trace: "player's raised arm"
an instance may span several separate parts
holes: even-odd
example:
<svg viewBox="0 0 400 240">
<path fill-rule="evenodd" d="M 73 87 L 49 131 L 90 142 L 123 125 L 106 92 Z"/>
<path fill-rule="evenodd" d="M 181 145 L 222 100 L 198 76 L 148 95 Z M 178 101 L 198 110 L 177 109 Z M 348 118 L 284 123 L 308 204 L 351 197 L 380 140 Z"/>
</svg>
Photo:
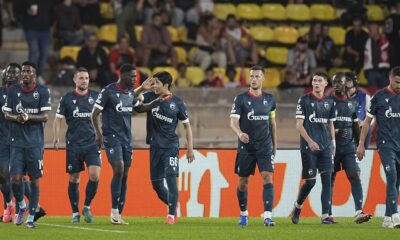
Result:
<svg viewBox="0 0 400 240">
<path fill-rule="evenodd" d="M 137 99 L 133 100 L 135 101 L 133 105 L 134 105 L 133 109 L 138 113 L 148 112 L 149 111 L 163 101 L 165 97 L 163 96 L 161 96 L 157 98 L 148 103 L 143 103 Z"/>
<path fill-rule="evenodd" d="M 150 91 L 155 81 L 153 77 L 148 77 L 141 85 L 134 90 L 135 92 L 135 97 L 140 97 L 143 92 Z M 139 98 L 143 101 L 142 97 Z"/>
</svg>

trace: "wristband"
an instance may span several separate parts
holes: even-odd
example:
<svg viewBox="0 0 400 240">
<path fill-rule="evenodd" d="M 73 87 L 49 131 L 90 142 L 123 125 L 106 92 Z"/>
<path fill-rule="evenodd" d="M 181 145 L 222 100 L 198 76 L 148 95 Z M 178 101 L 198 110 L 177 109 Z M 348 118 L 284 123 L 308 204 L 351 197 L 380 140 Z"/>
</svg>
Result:
<svg viewBox="0 0 400 240">
<path fill-rule="evenodd" d="M 336 146 L 336 141 L 334 140 L 332 140 L 332 144 L 335 148 Z"/>
</svg>

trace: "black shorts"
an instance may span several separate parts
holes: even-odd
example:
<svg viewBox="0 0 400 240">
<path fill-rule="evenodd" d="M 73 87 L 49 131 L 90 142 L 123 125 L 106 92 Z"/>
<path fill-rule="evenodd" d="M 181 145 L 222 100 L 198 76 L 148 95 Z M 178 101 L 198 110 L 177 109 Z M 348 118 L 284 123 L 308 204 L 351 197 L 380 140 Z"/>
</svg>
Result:
<svg viewBox="0 0 400 240">
<path fill-rule="evenodd" d="M 82 148 L 76 147 L 67 147 L 66 152 L 66 172 L 69 173 L 78 173 L 84 170 L 85 168 L 85 162 L 87 167 L 92 166 L 97 166 L 101 167 L 101 153 L 97 145 L 93 145 L 86 147 Z"/>
<path fill-rule="evenodd" d="M 11 146 L 10 151 L 10 175 L 23 175 L 28 174 L 29 177 L 35 179 L 39 178 L 43 176 L 43 147 L 30 147 L 28 148 Z"/>
<path fill-rule="evenodd" d="M 310 179 L 315 177 L 317 173 L 317 169 L 320 173 L 323 172 L 333 172 L 333 163 L 334 161 L 332 152 L 329 148 L 329 150 L 322 151 L 312 152 L 308 149 L 309 150 L 301 150 L 302 166 L 302 178 L 305 179 Z"/>
<path fill-rule="evenodd" d="M 178 177 L 179 175 L 179 149 L 174 147 L 175 148 L 159 148 L 151 146 L 150 149 L 150 172 L 151 180 L 159 180 L 171 175 Z"/>
<path fill-rule="evenodd" d="M 247 177 L 251 175 L 254 175 L 255 171 L 256 165 L 258 166 L 259 172 L 267 171 L 268 172 L 274 172 L 274 157 L 273 153 L 272 148 L 269 148 L 264 150 L 256 152 L 250 152 L 243 150 L 238 151 L 235 164 L 235 173 L 241 177 Z"/>
<path fill-rule="evenodd" d="M 114 141 L 116 142 L 112 142 L 104 143 L 108 160 L 111 164 L 115 161 L 123 161 L 125 167 L 130 167 L 132 162 L 132 155 L 133 147 L 129 144 L 124 144 Z"/>
<path fill-rule="evenodd" d="M 334 171 L 337 172 L 343 170 L 350 173 L 353 172 L 359 172 L 360 170 L 359 165 L 359 161 L 356 154 L 354 145 L 349 147 L 338 147 L 336 150 L 334 161 Z"/>
</svg>

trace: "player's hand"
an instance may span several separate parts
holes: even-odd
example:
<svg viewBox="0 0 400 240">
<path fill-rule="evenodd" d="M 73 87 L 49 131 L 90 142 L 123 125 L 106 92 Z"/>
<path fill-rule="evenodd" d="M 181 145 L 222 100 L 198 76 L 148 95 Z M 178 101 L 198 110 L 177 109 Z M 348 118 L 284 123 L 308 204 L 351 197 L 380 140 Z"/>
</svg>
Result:
<svg viewBox="0 0 400 240">
<path fill-rule="evenodd" d="M 276 156 L 277 149 L 274 147 L 273 150 L 273 155 Z"/>
<path fill-rule="evenodd" d="M 311 151 L 313 152 L 321 150 L 320 149 L 320 148 L 318 144 L 312 140 L 309 142 L 308 141 L 308 146 L 309 146 Z"/>
<path fill-rule="evenodd" d="M 19 122 L 19 123 L 23 124 L 29 119 L 28 114 L 24 113 L 21 114 L 17 116 L 17 122 Z"/>
<path fill-rule="evenodd" d="M 195 160 L 194 153 L 192 148 L 190 148 L 187 150 L 187 154 L 186 155 L 188 163 L 190 163 L 194 161 Z"/>
<path fill-rule="evenodd" d="M 364 158 L 365 154 L 365 148 L 363 144 L 359 144 L 359 146 L 357 148 L 356 153 L 357 157 L 360 161 Z"/>
<path fill-rule="evenodd" d="M 153 77 L 149 77 L 142 83 L 141 87 L 142 86 L 143 91 L 147 91 L 151 90 L 151 89 L 155 82 L 155 79 Z"/>
<path fill-rule="evenodd" d="M 240 133 L 239 136 L 240 141 L 241 141 L 246 144 L 249 143 L 249 138 L 248 134 L 244 133 Z"/>
<path fill-rule="evenodd" d="M 96 144 L 98 145 L 99 149 L 101 149 L 103 144 L 103 136 L 100 134 L 96 134 Z"/>
<path fill-rule="evenodd" d="M 56 150 L 60 149 L 59 148 L 59 139 L 53 139 L 53 145 Z"/>
</svg>

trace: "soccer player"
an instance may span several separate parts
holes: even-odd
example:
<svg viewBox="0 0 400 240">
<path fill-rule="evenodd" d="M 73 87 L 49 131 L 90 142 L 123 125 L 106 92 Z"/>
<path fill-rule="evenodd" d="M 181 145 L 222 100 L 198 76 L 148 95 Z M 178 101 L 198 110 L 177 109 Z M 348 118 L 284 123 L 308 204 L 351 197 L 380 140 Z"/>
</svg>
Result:
<svg viewBox="0 0 400 240">
<path fill-rule="evenodd" d="M 359 162 L 355 153 L 355 142 L 359 143 L 359 121 L 357 116 L 358 108 L 358 102 L 354 99 L 348 99 L 346 93 L 346 75 L 342 72 L 338 72 L 333 76 L 332 85 L 334 92 L 332 95 L 336 105 L 336 120 L 334 123 L 337 145 L 334 161 L 334 171 L 332 175 L 332 190 L 335 181 L 336 173 L 344 169 L 347 177 L 351 185 L 352 193 L 355 205 L 355 217 L 354 221 L 358 224 L 369 221 L 372 216 L 371 214 L 367 214 L 362 211 L 363 195 L 362 187 L 360 177 L 360 173 Z M 331 206 L 329 215 L 332 216 L 332 206 Z"/>
<path fill-rule="evenodd" d="M 131 132 L 131 125 L 132 109 L 135 106 L 143 110 L 149 109 L 160 101 L 160 98 L 146 105 L 141 105 L 140 101 L 136 98 L 142 91 L 150 90 L 152 81 L 147 80 L 139 87 L 135 91 L 132 86 L 135 86 L 136 76 L 136 70 L 134 66 L 130 64 L 123 64 L 120 69 L 120 77 L 118 81 L 103 88 L 96 101 L 92 115 L 92 120 L 96 134 L 96 141 L 99 148 L 104 143 L 108 160 L 112 166 L 113 172 L 113 177 L 111 183 L 112 208 L 111 210 L 111 224 L 127 224 L 121 217 L 125 202 L 127 187 L 127 181 L 129 169 L 132 161 L 132 149 L 133 151 Z M 100 113 L 102 113 L 102 131 L 100 128 Z"/>
<path fill-rule="evenodd" d="M 2 218 L 2 222 L 6 223 L 11 222 L 12 218 L 12 192 L 10 182 L 10 176 L 9 169 L 10 157 L 9 128 L 9 122 L 5 118 L 3 111 L 0 111 L 0 153 L 0 184 L 1 190 L 3 194 L 4 206 L 4 212 Z M 21 66 L 16 63 L 10 63 L 6 68 L 3 76 L 4 80 L 3 85 L 0 89 L 0 103 L 2 107 L 5 104 L 8 91 L 10 87 L 19 81 L 20 74 L 21 70 Z"/>
<path fill-rule="evenodd" d="M 61 97 L 53 125 L 54 147 L 58 150 L 59 138 L 59 132 L 62 120 L 64 117 L 68 126 L 66 137 L 66 171 L 69 175 L 68 193 L 73 214 L 72 217 L 72 222 L 77 224 L 80 220 L 79 209 L 79 192 L 80 172 L 84 170 L 85 162 L 88 169 L 89 177 L 86 187 L 86 196 L 82 212 L 84 219 L 87 223 L 92 223 L 94 219 L 91 212 L 90 205 L 97 191 L 101 167 L 101 155 L 98 147 L 96 143 L 96 137 L 94 128 L 91 119 L 91 115 L 98 93 L 89 89 L 89 73 L 87 69 L 83 68 L 79 68 L 74 75 L 73 80 L 76 86 L 74 90 Z"/>
<path fill-rule="evenodd" d="M 365 157 L 365 151 L 364 142 L 368 132 L 372 119 L 375 118 L 378 125 L 377 146 L 381 161 L 386 177 L 386 208 L 384 220 L 382 224 L 383 228 L 400 228 L 400 216 L 398 212 L 398 203 L 397 205 L 400 180 L 400 131 L 400 66 L 396 66 L 390 72 L 389 77 L 390 83 L 386 88 L 382 89 L 375 94 L 371 100 L 371 106 L 367 113 L 364 126 L 362 128 L 359 143 L 357 150 L 357 157 L 361 160 Z"/>
<path fill-rule="evenodd" d="M 39 179 L 43 174 L 43 158 L 44 136 L 44 124 L 48 119 L 48 113 L 51 109 L 51 102 L 49 89 L 42 85 L 36 84 L 36 66 L 30 62 L 23 62 L 21 71 L 22 79 L 22 83 L 13 85 L 8 92 L 6 102 L 3 108 L 5 112 L 6 119 L 10 121 L 10 139 L 11 143 L 10 156 L 10 171 L 13 194 L 19 205 L 20 209 L 15 221 L 15 225 L 21 225 L 24 220 L 24 215 L 27 209 L 26 203 L 23 198 L 24 192 L 22 181 L 23 176 L 26 172 L 30 178 L 30 184 L 31 190 L 29 200 L 29 215 L 27 219 L 27 228 L 35 228 L 34 219 L 35 213 L 38 207 L 39 193 Z"/>
<path fill-rule="evenodd" d="M 148 111 L 147 118 L 147 143 L 150 144 L 150 173 L 153 188 L 162 202 L 168 206 L 168 213 L 165 224 L 175 224 L 177 221 L 177 214 L 176 210 L 178 201 L 178 190 L 176 180 L 179 175 L 179 138 L 175 132 L 178 122 L 181 121 L 186 132 L 187 150 L 186 158 L 190 164 L 194 159 L 192 132 L 185 103 L 179 98 L 171 93 L 172 76 L 167 72 L 158 72 L 153 77 L 154 84 L 153 91 L 143 94 L 143 103 L 149 103 L 158 98 L 162 98 L 164 100 L 157 106 Z M 140 112 L 144 112 L 136 107 L 135 111 Z M 168 189 L 164 185 L 164 179 L 166 180 Z"/>
<path fill-rule="evenodd" d="M 322 224 L 335 224 L 334 219 L 329 214 L 331 203 L 331 180 L 333 169 L 333 160 L 336 148 L 334 123 L 335 119 L 335 113 L 334 100 L 330 97 L 324 97 L 324 91 L 328 83 L 328 77 L 326 73 L 316 72 L 312 78 L 312 92 L 300 97 L 297 105 L 296 114 L 296 127 L 300 134 L 301 138 L 300 143 L 300 147 L 302 162 L 302 177 L 305 181 L 301 187 L 291 215 L 291 220 L 296 225 L 299 221 L 302 205 L 316 183 L 317 169 L 320 174 L 322 185 L 321 201 L 322 207 Z"/>
<path fill-rule="evenodd" d="M 274 162 L 277 146 L 276 123 L 275 117 L 276 109 L 276 100 L 272 95 L 262 91 L 262 84 L 265 79 L 264 70 L 259 66 L 253 66 L 250 70 L 250 86 L 249 90 L 236 96 L 232 108 L 230 118 L 230 125 L 232 129 L 238 137 L 238 149 L 235 166 L 235 172 L 239 177 L 239 181 L 237 191 L 237 195 L 240 211 L 239 226 L 248 226 L 248 214 L 247 205 L 249 176 L 254 175 L 256 166 L 257 165 L 260 172 L 263 184 L 264 226 L 275 226 L 275 222 L 272 219 L 272 212 L 274 196 L 273 183 Z"/>
</svg>

